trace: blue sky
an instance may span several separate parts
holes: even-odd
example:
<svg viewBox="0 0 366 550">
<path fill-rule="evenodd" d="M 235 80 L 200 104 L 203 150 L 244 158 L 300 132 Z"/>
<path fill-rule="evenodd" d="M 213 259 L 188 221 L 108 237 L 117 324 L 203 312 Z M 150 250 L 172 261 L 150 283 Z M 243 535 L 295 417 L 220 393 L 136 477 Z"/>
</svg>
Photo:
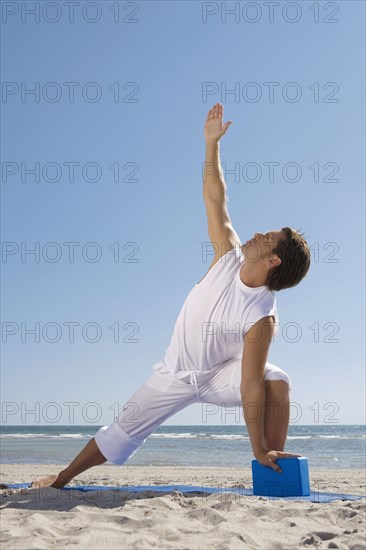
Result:
<svg viewBox="0 0 366 550">
<path fill-rule="evenodd" d="M 225 120 L 234 120 L 220 147 L 226 170 L 238 169 L 238 174 L 226 173 L 231 220 L 243 243 L 256 232 L 276 229 L 286 225 L 303 230 L 313 253 L 311 271 L 299 286 L 276 294 L 281 328 L 271 347 L 268 359 L 288 372 L 294 384 L 292 419 L 296 424 L 333 423 L 356 424 L 365 422 L 364 312 L 364 91 L 364 3 L 355 1 L 326 3 L 297 2 L 295 8 L 276 7 L 272 23 L 264 2 L 240 3 L 236 15 L 225 14 L 221 2 L 120 2 L 119 21 L 114 2 L 96 2 L 98 12 L 81 1 L 72 23 L 64 5 L 41 12 L 38 21 L 21 10 L 21 2 L 2 2 L 2 264 L 2 381 L 3 424 L 46 424 L 55 418 L 59 424 L 109 424 L 113 419 L 113 403 L 123 404 L 151 374 L 152 365 L 163 358 L 185 296 L 206 272 L 212 260 L 201 255 L 209 240 L 202 191 L 202 167 L 205 149 L 203 127 L 208 109 L 219 100 L 225 107 Z M 171 418 L 165 424 L 201 424 L 202 406 L 193 405 Z M 39 323 L 39 342 L 28 332 Z M 70 418 L 67 402 L 75 403 L 75 418 Z M 27 172 L 39 162 L 39 178 Z M 39 96 L 23 93 L 39 86 Z M 221 424 L 219 411 L 209 423 Z M 24 254 L 39 246 L 39 256 Z M 76 322 L 73 342 L 68 328 Z M 24 413 L 32 409 L 41 411 L 38 416 Z M 269 167 L 274 165 L 274 179 L 269 179 Z M 74 101 L 69 95 L 73 81 Z M 226 2 L 227 11 L 236 3 Z"/>
</svg>

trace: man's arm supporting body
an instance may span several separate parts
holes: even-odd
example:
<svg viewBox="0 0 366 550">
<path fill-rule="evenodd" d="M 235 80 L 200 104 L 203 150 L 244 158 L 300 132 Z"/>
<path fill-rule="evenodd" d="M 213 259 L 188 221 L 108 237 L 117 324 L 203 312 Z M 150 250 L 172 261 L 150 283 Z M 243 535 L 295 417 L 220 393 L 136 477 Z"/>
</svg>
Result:
<svg viewBox="0 0 366 550">
<path fill-rule="evenodd" d="M 264 370 L 268 355 L 269 347 L 273 337 L 275 325 L 275 321 L 273 316 L 268 316 L 261 319 L 248 330 L 244 338 L 244 346 L 242 358 L 242 369 L 241 388 L 240 388 L 245 421 L 250 438 L 254 456 L 262 465 L 271 467 L 281 474 L 281 469 L 275 463 L 278 458 L 295 457 L 302 456 L 298 454 L 288 453 L 267 448 L 264 435 L 265 401 L 265 391 Z"/>
<path fill-rule="evenodd" d="M 264 370 L 274 329 L 274 322 L 273 317 L 264 317 L 256 323 L 249 329 L 244 338 L 244 346 L 242 358 L 242 364 L 241 393 L 244 412 L 244 417 L 250 437 L 252 447 L 254 456 L 257 457 L 265 449 L 264 432 L 264 417 L 265 393 Z"/>
</svg>

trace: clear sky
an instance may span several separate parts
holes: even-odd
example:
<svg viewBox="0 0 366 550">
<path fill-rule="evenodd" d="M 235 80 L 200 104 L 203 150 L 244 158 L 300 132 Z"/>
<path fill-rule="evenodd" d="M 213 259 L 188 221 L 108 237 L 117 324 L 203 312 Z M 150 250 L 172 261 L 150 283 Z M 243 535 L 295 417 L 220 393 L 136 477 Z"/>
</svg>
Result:
<svg viewBox="0 0 366 550">
<path fill-rule="evenodd" d="M 365 176 L 364 93 L 364 37 L 365 3 L 360 1 L 274 3 L 170 1 L 112 2 L 104 1 L 76 3 L 73 8 L 59 2 L 2 2 L 2 327 L 3 331 L 1 385 L 4 424 L 92 424 L 109 424 L 113 419 L 116 403 L 123 404 L 151 374 L 152 365 L 162 359 L 171 337 L 176 318 L 188 292 L 204 276 L 213 257 L 202 254 L 209 241 L 202 191 L 202 167 L 205 149 L 203 127 L 208 109 L 219 100 L 225 107 L 225 119 L 235 122 L 222 140 L 221 151 L 226 174 L 231 220 L 243 243 L 255 233 L 287 226 L 303 230 L 313 253 L 310 272 L 298 287 L 276 293 L 281 325 L 268 359 L 288 372 L 293 382 L 291 419 L 296 424 L 332 423 L 357 424 L 365 422 L 364 303 L 364 194 Z M 202 406 L 193 405 L 168 420 L 166 424 L 201 424 Z M 208 423 L 221 424 L 219 411 Z"/>
</svg>

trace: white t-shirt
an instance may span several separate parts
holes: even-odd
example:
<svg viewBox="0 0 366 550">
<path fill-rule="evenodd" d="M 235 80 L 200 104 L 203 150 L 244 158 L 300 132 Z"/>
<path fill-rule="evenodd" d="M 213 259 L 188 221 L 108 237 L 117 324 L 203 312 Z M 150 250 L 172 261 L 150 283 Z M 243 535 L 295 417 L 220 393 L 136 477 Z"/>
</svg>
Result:
<svg viewBox="0 0 366 550">
<path fill-rule="evenodd" d="M 245 260 L 242 250 L 237 246 L 222 256 L 201 281 L 195 285 L 188 295 L 182 307 L 176 322 L 171 340 L 164 357 L 163 361 L 154 365 L 153 370 L 161 369 L 162 364 L 175 376 L 182 378 L 193 372 L 209 371 L 214 369 L 218 365 L 232 359 L 242 356 L 244 343 L 242 338 L 252 325 L 262 318 L 271 315 L 275 316 L 275 327 L 274 334 L 277 335 L 279 320 L 277 312 L 275 293 L 271 291 L 265 286 L 253 288 L 249 287 L 243 283 L 240 277 L 240 270 Z"/>
</svg>

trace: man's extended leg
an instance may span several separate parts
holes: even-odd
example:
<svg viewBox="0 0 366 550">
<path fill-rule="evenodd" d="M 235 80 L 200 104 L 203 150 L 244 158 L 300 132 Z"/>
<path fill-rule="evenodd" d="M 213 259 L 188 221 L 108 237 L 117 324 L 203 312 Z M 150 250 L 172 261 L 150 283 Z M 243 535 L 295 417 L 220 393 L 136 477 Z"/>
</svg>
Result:
<svg viewBox="0 0 366 550">
<path fill-rule="evenodd" d="M 115 464 L 122 464 L 142 445 L 147 437 L 165 420 L 190 404 L 198 401 L 194 389 L 191 385 L 179 380 L 165 370 L 155 373 L 144 383 L 126 403 L 117 421 L 101 428 L 64 471 L 63 469 L 58 475 L 48 476 L 37 480 L 32 483 L 31 487 L 36 488 L 51 486 L 55 488 L 61 488 L 68 483 L 77 475 L 94 466 L 102 464 L 108 460 Z"/>
</svg>

